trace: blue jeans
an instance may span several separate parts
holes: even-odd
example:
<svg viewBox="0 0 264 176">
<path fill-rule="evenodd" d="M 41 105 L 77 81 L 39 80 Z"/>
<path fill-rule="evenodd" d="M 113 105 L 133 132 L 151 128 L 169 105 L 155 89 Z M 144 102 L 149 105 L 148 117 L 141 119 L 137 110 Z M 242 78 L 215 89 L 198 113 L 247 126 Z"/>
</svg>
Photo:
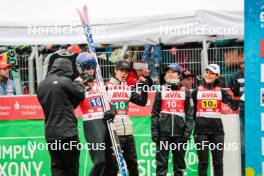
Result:
<svg viewBox="0 0 264 176">
<path fill-rule="evenodd" d="M 161 50 L 160 46 L 156 45 L 145 44 L 144 46 L 144 50 L 142 60 L 149 63 L 150 75 L 152 77 L 158 77 L 157 65 L 158 66 L 160 64 L 161 60 Z"/>
</svg>

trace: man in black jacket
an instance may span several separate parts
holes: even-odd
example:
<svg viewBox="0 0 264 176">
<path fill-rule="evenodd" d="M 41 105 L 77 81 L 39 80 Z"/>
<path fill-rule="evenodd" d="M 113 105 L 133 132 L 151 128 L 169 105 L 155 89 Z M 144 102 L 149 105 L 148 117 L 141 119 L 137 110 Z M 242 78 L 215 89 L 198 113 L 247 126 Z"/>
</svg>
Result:
<svg viewBox="0 0 264 176">
<path fill-rule="evenodd" d="M 57 146 L 55 149 L 48 145 L 49 152 L 51 157 L 51 165 L 52 175 L 61 176 L 78 176 L 80 151 L 76 147 L 79 141 L 77 127 L 77 120 L 74 113 L 74 109 L 78 106 L 79 102 L 85 98 L 85 89 L 81 82 L 72 80 L 73 73 L 72 64 L 70 60 L 64 58 L 60 58 L 55 60 L 46 78 L 42 81 L 40 83 L 37 90 L 37 96 L 40 103 L 44 112 L 45 118 L 45 137 L 48 144 L 61 143 L 61 147 Z"/>
<path fill-rule="evenodd" d="M 157 143 L 156 162 L 157 163 L 156 174 L 158 176 L 167 176 L 168 164 L 169 152 L 170 148 L 164 146 L 177 146 L 177 148 L 171 148 L 173 156 L 173 170 L 175 176 L 183 176 L 186 167 L 184 159 L 185 153 L 184 147 L 187 143 L 192 131 L 193 125 L 193 105 L 190 91 L 186 87 L 181 87 L 180 83 L 181 69 L 178 64 L 171 64 L 164 70 L 166 71 L 165 78 L 166 84 L 162 86 L 161 90 L 156 92 L 155 98 L 152 110 L 151 125 L 151 130 L 152 140 Z"/>
</svg>

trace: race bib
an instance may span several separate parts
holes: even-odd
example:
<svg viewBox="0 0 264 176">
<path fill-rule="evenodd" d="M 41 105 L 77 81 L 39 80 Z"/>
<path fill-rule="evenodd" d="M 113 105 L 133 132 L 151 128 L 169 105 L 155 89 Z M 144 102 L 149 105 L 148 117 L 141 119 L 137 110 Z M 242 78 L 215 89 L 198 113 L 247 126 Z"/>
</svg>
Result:
<svg viewBox="0 0 264 176">
<path fill-rule="evenodd" d="M 114 102 L 113 104 L 115 108 L 116 115 L 127 115 L 128 113 L 128 102 Z"/>
<path fill-rule="evenodd" d="M 162 111 L 177 112 L 184 112 L 184 105 L 183 103 L 185 102 L 181 101 L 177 101 L 167 100 L 163 100 L 161 109 Z"/>
<path fill-rule="evenodd" d="M 114 106 L 116 110 L 127 110 L 128 108 L 128 102 L 114 102 Z"/>
<path fill-rule="evenodd" d="M 202 108 L 205 109 L 210 109 L 217 108 L 217 100 L 202 100 Z"/>
<path fill-rule="evenodd" d="M 102 106 L 102 103 L 101 98 L 91 98 L 89 104 L 90 102 L 90 105 L 92 108 L 100 106 Z"/>
</svg>

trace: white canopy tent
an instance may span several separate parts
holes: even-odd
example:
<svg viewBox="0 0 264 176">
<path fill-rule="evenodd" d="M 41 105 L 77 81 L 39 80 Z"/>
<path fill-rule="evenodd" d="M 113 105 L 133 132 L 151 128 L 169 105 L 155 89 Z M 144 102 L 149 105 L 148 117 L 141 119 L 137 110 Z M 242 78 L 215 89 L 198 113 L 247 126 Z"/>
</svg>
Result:
<svg viewBox="0 0 264 176">
<path fill-rule="evenodd" d="M 207 36 L 207 40 L 234 38 L 243 39 L 243 1 L 239 0 L 219 0 L 215 1 L 207 0 L 200 1 L 188 0 L 181 1 L 169 0 L 165 1 L 137 0 L 132 1 L 116 0 L 111 1 L 105 0 L 47 0 L 43 1 L 29 0 L 23 1 L 17 0 L 1 1 L 0 22 L 0 45 L 14 45 L 27 44 L 32 45 L 49 43 L 54 44 L 85 43 L 86 40 L 81 30 L 81 25 L 75 9 L 80 8 L 84 5 L 88 6 L 90 20 L 95 34 L 94 35 L 96 45 L 103 44 L 121 45 L 125 44 L 132 45 L 141 45 L 145 43 L 157 43 L 161 40 L 164 44 L 172 44 L 202 41 L 203 36 Z M 216 34 L 218 36 L 209 37 Z"/>
<path fill-rule="evenodd" d="M 165 44 L 180 44 L 188 42 L 202 42 L 203 46 L 201 67 L 204 68 L 208 63 L 207 55 L 208 41 L 214 41 L 218 39 L 226 39 L 235 38 L 243 40 L 244 27 L 243 26 L 243 13 L 244 5 L 242 0 L 214 0 L 203 0 L 199 1 L 191 0 L 166 0 L 162 1 L 144 0 L 134 0 L 132 1 L 124 0 L 46 0 L 42 1 L 38 0 L 10 0 L 1 2 L 0 21 L 0 45 L 20 45 L 24 44 L 28 45 L 51 44 L 77 44 L 86 43 L 86 39 L 83 33 L 80 21 L 75 8 L 80 8 L 84 5 L 88 6 L 90 22 L 94 32 L 94 40 L 97 47 L 107 43 L 112 46 L 133 45 L 142 45 L 146 43 L 155 44 L 161 42 Z M 34 65 L 33 61 L 35 57 L 37 69 L 37 81 L 42 80 L 42 60 L 35 46 L 29 58 L 29 83 L 30 93 L 34 94 Z"/>
<path fill-rule="evenodd" d="M 173 44 L 189 42 L 203 42 L 202 62 L 201 64 L 202 70 L 208 64 L 207 53 L 208 44 L 207 41 L 213 41 L 219 39 L 237 38 L 243 40 L 244 29 L 243 14 L 243 0 L 161 0 L 157 1 L 151 0 L 135 0 L 131 1 L 125 0 L 41 0 L 7 0 L 1 1 L 0 22 L 0 45 L 17 45 L 26 44 L 30 45 L 47 44 L 63 44 L 86 43 L 85 36 L 80 32 L 81 26 L 75 8 L 80 8 L 84 5 L 88 5 L 91 25 L 94 27 L 94 40 L 96 45 L 107 44 L 118 46 L 125 44 L 130 45 L 141 45 L 145 43 L 156 43 Z M 28 69 L 30 94 L 34 94 L 34 58 L 36 59 L 37 73 L 37 81 L 39 82 L 42 78 L 42 60 L 39 56 L 37 47 L 34 48 L 28 60 L 29 70 Z M 240 162 L 240 150 L 227 151 L 224 160 L 224 171 L 230 175 L 241 175 Z M 229 122 L 225 124 L 227 140 L 235 144 L 239 143 L 239 119 L 226 116 Z"/>
</svg>

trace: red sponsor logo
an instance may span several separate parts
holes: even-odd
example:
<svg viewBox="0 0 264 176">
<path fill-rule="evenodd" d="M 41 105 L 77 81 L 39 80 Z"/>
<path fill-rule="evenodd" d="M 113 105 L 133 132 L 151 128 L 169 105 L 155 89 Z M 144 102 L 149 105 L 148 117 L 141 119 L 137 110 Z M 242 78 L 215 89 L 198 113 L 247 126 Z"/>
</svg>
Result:
<svg viewBox="0 0 264 176">
<path fill-rule="evenodd" d="M 207 93 L 203 93 L 202 95 L 202 99 L 207 98 L 217 98 L 217 93 L 213 92 L 209 92 Z"/>
<path fill-rule="evenodd" d="M 113 95 L 112 99 L 113 98 L 129 98 L 128 94 L 125 92 L 114 92 Z"/>
<path fill-rule="evenodd" d="M 165 97 L 166 98 L 181 98 L 181 94 L 177 92 L 170 92 L 166 94 Z"/>
<path fill-rule="evenodd" d="M 260 57 L 263 58 L 264 58 L 264 39 L 260 40 Z"/>
</svg>

